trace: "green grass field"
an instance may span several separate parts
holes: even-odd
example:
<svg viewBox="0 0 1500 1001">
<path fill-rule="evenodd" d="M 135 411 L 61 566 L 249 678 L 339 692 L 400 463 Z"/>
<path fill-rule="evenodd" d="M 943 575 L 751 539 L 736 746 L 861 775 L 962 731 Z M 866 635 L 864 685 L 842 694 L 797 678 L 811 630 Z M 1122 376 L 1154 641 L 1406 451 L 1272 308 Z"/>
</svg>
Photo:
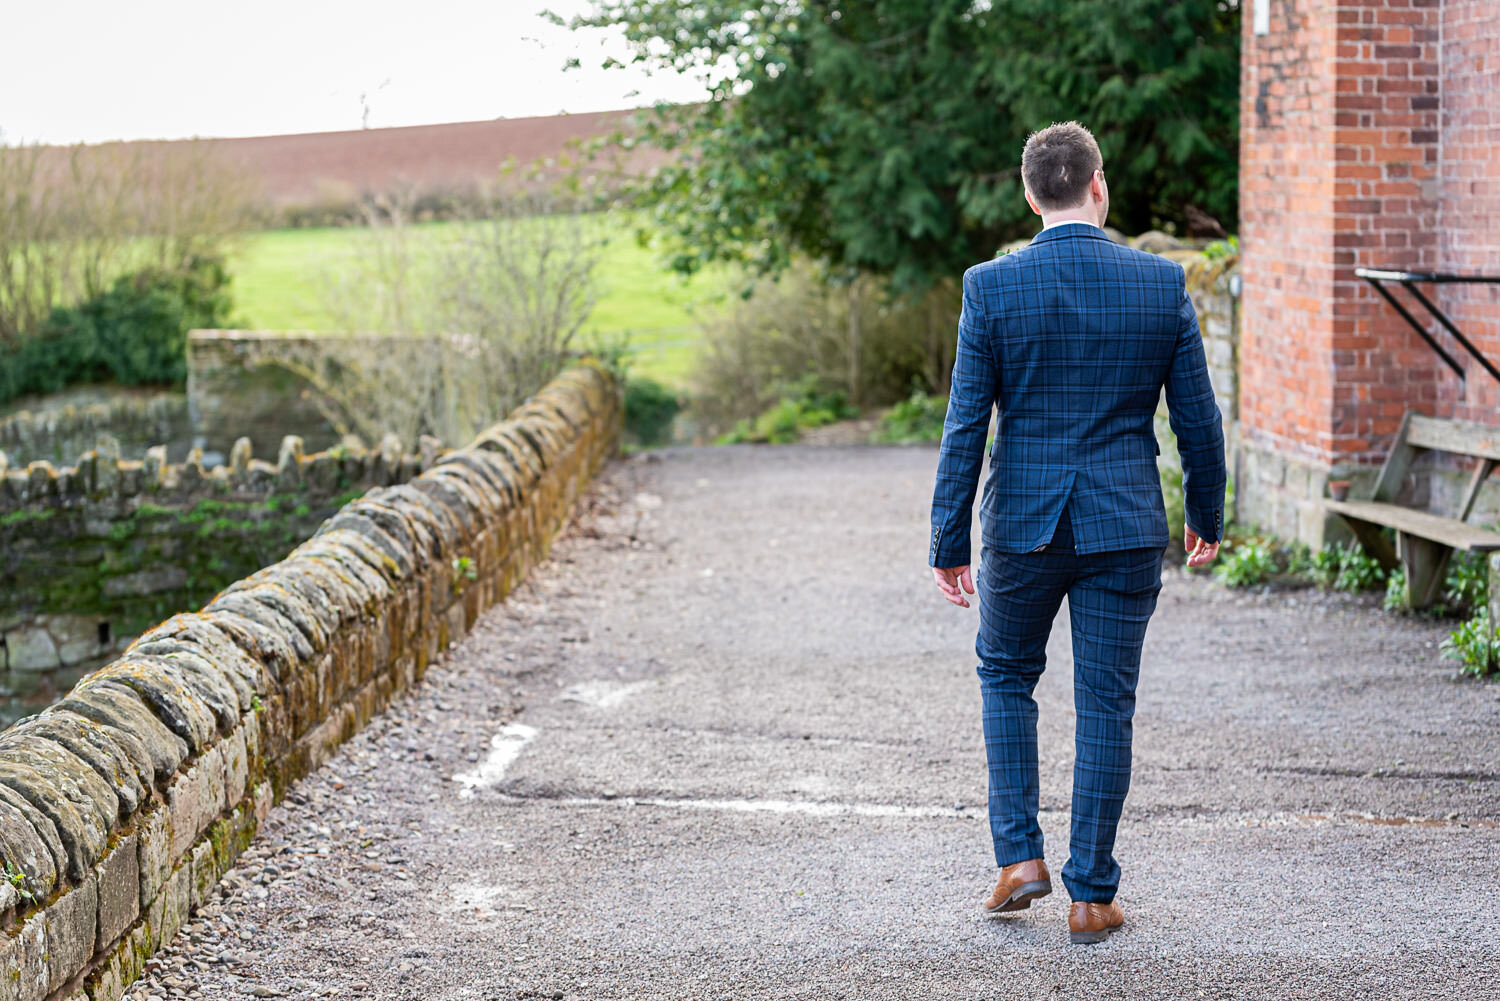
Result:
<svg viewBox="0 0 1500 1001">
<path fill-rule="evenodd" d="M 599 300 L 585 328 L 590 333 L 627 339 L 634 372 L 683 389 L 699 336 L 695 315 L 721 301 L 731 288 L 728 271 L 721 269 L 686 280 L 666 269 L 657 250 L 641 246 L 635 238 L 632 216 L 612 213 L 595 217 L 606 241 L 598 266 Z M 230 259 L 236 318 L 246 327 L 261 329 L 333 330 L 338 327 L 319 288 L 338 270 L 340 261 L 358 250 L 358 241 L 369 238 L 369 231 L 362 228 L 276 230 L 246 235 Z M 435 228 L 459 223 L 434 223 Z"/>
</svg>

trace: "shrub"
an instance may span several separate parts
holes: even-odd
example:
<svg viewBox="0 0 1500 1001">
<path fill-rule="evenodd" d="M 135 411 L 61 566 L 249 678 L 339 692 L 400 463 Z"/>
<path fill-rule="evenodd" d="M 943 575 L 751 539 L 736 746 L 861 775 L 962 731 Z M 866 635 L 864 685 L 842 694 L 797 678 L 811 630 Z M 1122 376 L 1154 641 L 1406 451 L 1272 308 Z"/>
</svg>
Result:
<svg viewBox="0 0 1500 1001">
<path fill-rule="evenodd" d="M 1487 555 L 1463 552 L 1455 552 L 1450 563 L 1444 586 L 1444 600 L 1448 605 L 1464 609 L 1475 609 L 1485 606 L 1489 597 L 1489 576 Z"/>
<path fill-rule="evenodd" d="M 1463 673 L 1478 677 L 1500 672 L 1500 640 L 1491 635 L 1488 609 L 1481 609 L 1478 613 L 1454 630 L 1441 644 L 1441 651 L 1445 657 L 1459 662 Z"/>
<path fill-rule="evenodd" d="M 1309 570 L 1309 575 L 1314 582 L 1321 587 L 1327 588 L 1331 587 L 1338 574 L 1340 555 L 1340 548 L 1336 545 L 1331 544 L 1316 552 L 1312 553 L 1308 562 Z"/>
<path fill-rule="evenodd" d="M 907 399 L 898 402 L 882 417 L 880 425 L 871 436 L 872 442 L 886 444 L 905 444 L 938 441 L 942 436 L 947 407 L 947 397 L 930 394 L 917 387 Z"/>
<path fill-rule="evenodd" d="M 645 448 L 670 443 L 674 419 L 681 409 L 681 402 L 674 393 L 656 381 L 645 378 L 629 378 L 625 386 L 625 430 L 635 443 Z"/>
<path fill-rule="evenodd" d="M 229 278 L 220 260 L 206 258 L 194 260 L 182 273 L 153 268 L 118 278 L 107 291 L 72 307 L 55 307 L 36 336 L 24 340 L 0 364 L 0 402 L 33 393 L 55 392 L 74 384 L 107 381 L 123 384 L 178 384 L 186 380 L 186 334 L 189 329 L 225 326 L 230 309 Z"/>
<path fill-rule="evenodd" d="M 1316 583 L 1323 587 L 1346 592 L 1358 592 L 1372 590 L 1386 582 L 1387 574 L 1383 567 L 1373 558 L 1367 555 L 1358 544 L 1330 544 L 1311 557 L 1311 575 Z"/>
<path fill-rule="evenodd" d="M 942 391 L 951 370 L 959 297 L 952 282 L 941 283 L 923 297 L 891 298 L 873 280 L 864 277 L 851 283 L 836 283 L 825 269 L 803 264 L 777 281 L 760 281 L 743 298 L 734 300 L 703 324 L 703 340 L 691 374 L 693 416 L 711 433 L 720 432 L 777 406 L 788 386 L 812 382 L 820 392 L 841 392 L 850 403 L 860 406 L 892 404 L 909 396 L 914 384 L 929 391 Z"/>
<path fill-rule="evenodd" d="M 1343 551 L 1339 565 L 1339 571 L 1333 585 L 1336 590 L 1352 592 L 1360 592 L 1372 590 L 1381 586 L 1386 577 L 1386 571 L 1379 563 L 1357 546 L 1348 546 Z"/>
<path fill-rule="evenodd" d="M 1277 571 L 1276 559 L 1270 549 L 1257 541 L 1235 546 L 1228 556 L 1214 568 L 1214 575 L 1229 587 L 1250 587 L 1264 582 Z"/>
<path fill-rule="evenodd" d="M 1287 549 L 1287 573 L 1294 576 L 1309 577 L 1314 576 L 1314 554 L 1306 543 L 1298 541 L 1291 544 Z"/>
<path fill-rule="evenodd" d="M 1388 575 L 1385 596 L 1383 602 L 1383 608 L 1388 611 L 1399 611 L 1405 609 L 1405 590 L 1406 578 L 1404 568 L 1399 567 Z"/>
<path fill-rule="evenodd" d="M 1217 240 L 1205 246 L 1202 251 L 1203 255 L 1210 260 L 1219 260 L 1237 257 L 1239 253 L 1239 242 L 1237 236 L 1232 235 L 1224 239 Z"/>
<path fill-rule="evenodd" d="M 728 432 L 718 438 L 716 444 L 734 444 L 752 442 L 784 444 L 796 441 L 802 430 L 821 426 L 858 416 L 841 392 L 818 392 L 812 379 L 805 379 L 772 407 L 753 420 L 742 419 Z"/>
</svg>

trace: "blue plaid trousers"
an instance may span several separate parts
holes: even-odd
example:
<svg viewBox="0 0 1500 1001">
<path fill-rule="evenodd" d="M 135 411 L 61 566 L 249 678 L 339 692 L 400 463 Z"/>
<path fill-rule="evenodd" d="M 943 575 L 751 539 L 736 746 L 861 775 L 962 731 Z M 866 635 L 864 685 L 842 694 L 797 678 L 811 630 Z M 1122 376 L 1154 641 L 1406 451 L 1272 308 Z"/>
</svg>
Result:
<svg viewBox="0 0 1500 1001">
<path fill-rule="evenodd" d="M 988 768 L 988 810 L 996 862 L 1000 867 L 1044 855 L 1043 836 L 1037 820 L 1039 800 L 1036 685 L 1045 668 L 1048 637 L 1064 596 L 1068 597 L 1073 648 L 1076 725 L 1070 854 L 1061 876 L 1073 901 L 1106 902 L 1114 899 L 1121 873 L 1113 854 L 1116 831 L 1130 782 L 1132 721 L 1143 640 L 1161 588 L 1162 548 L 1133 549 L 1081 555 L 1074 552 L 1071 522 L 1065 509 L 1051 542 L 1039 551 L 1009 555 L 985 545 L 978 584 L 981 625 L 976 645 L 981 683 L 983 729 Z"/>
</svg>

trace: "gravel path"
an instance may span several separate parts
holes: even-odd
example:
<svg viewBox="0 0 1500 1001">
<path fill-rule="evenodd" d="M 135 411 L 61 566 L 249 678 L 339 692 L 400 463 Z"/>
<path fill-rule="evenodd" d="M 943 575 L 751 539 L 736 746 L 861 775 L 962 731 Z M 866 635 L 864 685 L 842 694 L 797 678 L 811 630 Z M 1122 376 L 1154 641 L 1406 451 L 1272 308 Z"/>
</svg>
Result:
<svg viewBox="0 0 1500 1001">
<path fill-rule="evenodd" d="M 983 919 L 977 904 L 992 883 L 972 642 L 976 616 L 941 603 L 924 565 L 931 448 L 740 447 L 655 453 L 614 465 L 555 554 L 407 697 L 290 793 L 210 902 L 132 990 L 130 998 L 352 997 L 458 999 L 625 998 L 1495 998 L 1500 985 L 1500 686 L 1458 680 L 1436 652 L 1444 624 L 1381 614 L 1370 600 L 1307 591 L 1243 594 L 1170 570 L 1147 646 L 1136 729 L 1136 775 L 1119 844 L 1127 928 L 1101 947 L 1069 947 L 1062 890 L 1011 919 Z M 1042 816 L 1054 868 L 1064 862 L 1072 746 L 1070 661 L 1065 626 L 1056 632 L 1042 685 Z"/>
</svg>

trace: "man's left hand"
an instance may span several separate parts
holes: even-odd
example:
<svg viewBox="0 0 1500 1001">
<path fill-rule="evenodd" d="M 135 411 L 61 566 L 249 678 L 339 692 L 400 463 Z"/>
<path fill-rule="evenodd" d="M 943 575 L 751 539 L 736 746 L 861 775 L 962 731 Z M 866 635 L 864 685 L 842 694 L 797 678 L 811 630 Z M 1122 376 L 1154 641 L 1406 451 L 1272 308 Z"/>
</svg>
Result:
<svg viewBox="0 0 1500 1001">
<path fill-rule="evenodd" d="M 1206 565 L 1214 560 L 1218 554 L 1220 547 L 1220 543 L 1208 543 L 1200 537 L 1189 527 L 1185 526 L 1184 537 L 1187 554 L 1187 567 L 1194 568 Z"/>
<path fill-rule="evenodd" d="M 975 593 L 969 564 L 950 568 L 933 568 L 933 575 L 937 585 L 947 601 L 961 607 L 970 607 L 970 603 L 964 596 L 964 591 L 971 595 Z"/>
</svg>

